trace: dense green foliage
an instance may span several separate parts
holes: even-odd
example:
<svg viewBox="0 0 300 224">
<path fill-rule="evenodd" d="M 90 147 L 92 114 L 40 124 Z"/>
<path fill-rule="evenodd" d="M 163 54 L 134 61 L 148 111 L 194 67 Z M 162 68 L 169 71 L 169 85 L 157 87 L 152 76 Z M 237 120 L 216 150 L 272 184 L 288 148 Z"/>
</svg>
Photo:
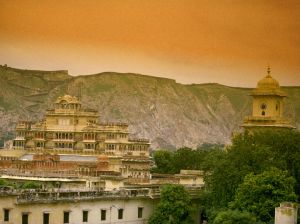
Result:
<svg viewBox="0 0 300 224">
<path fill-rule="evenodd" d="M 20 184 L 20 188 L 25 189 L 39 189 L 41 188 L 41 184 L 37 183 L 39 182 L 31 181 L 28 181 L 24 182 L 21 186 Z"/>
<path fill-rule="evenodd" d="M 7 180 L 3 179 L 0 179 L 0 187 L 8 187 L 18 189 L 39 189 L 43 186 L 41 184 L 35 181 L 26 181 L 22 183 L 17 184 L 17 183 Z"/>
<path fill-rule="evenodd" d="M 0 179 L 0 186 L 8 186 L 8 182 L 6 180 L 2 179 Z"/>
<path fill-rule="evenodd" d="M 154 152 L 154 159 L 156 166 L 152 171 L 154 173 L 169 173 L 173 174 L 178 173 L 183 169 L 198 170 L 202 170 L 207 169 L 211 165 L 205 161 L 210 161 L 210 157 L 214 157 L 218 154 L 222 153 L 223 145 L 214 145 L 204 144 L 196 150 L 193 150 L 187 147 L 181 148 L 173 152 L 165 150 L 158 150 Z"/>
<path fill-rule="evenodd" d="M 215 219 L 214 218 L 213 224 L 251 224 L 255 223 L 256 220 L 255 217 L 248 212 L 242 212 L 238 210 L 228 210 L 220 212 L 219 212 Z"/>
<path fill-rule="evenodd" d="M 175 169 L 173 165 L 173 156 L 171 152 L 164 150 L 159 150 L 154 153 L 154 158 L 156 166 L 157 167 L 153 168 L 152 172 L 157 173 L 174 173 L 174 169 Z"/>
<path fill-rule="evenodd" d="M 276 168 L 272 168 L 271 170 L 255 175 L 253 173 L 249 174 L 245 177 L 244 182 L 240 184 L 236 192 L 234 201 L 233 201 L 231 206 L 235 208 L 239 209 L 243 211 L 248 211 L 252 213 L 262 221 L 269 223 L 273 218 L 275 214 L 274 207 L 280 206 L 280 202 L 287 201 L 296 201 L 296 195 L 294 192 L 294 187 L 295 181 L 293 177 L 289 177 L 286 171 L 282 171 Z"/>
<path fill-rule="evenodd" d="M 161 198 L 159 203 L 157 207 L 152 215 L 149 220 L 149 224 L 185 224 L 192 223 L 191 216 L 190 217 L 191 209 L 191 201 L 190 197 L 188 193 L 183 186 L 179 185 L 165 185 L 161 192 Z"/>
<path fill-rule="evenodd" d="M 169 164 L 168 172 L 178 173 L 180 169 L 200 169 L 205 171 L 205 187 L 201 196 L 201 205 L 203 209 L 203 213 L 212 221 L 218 216 L 218 212 L 229 208 L 229 204 L 234 205 L 233 201 L 237 202 L 239 197 L 241 198 L 243 186 L 248 184 L 249 178 L 258 181 L 262 174 L 265 179 L 269 191 L 264 191 L 263 184 L 258 184 L 257 187 L 261 186 L 262 189 L 255 188 L 256 184 L 252 190 L 257 193 L 274 195 L 276 200 L 267 200 L 259 205 L 263 214 L 259 214 L 255 209 L 252 209 L 250 203 L 243 206 L 235 206 L 242 211 L 249 211 L 260 222 L 269 221 L 273 216 L 274 208 L 280 204 L 278 202 L 286 200 L 296 201 L 297 198 L 292 196 L 294 191 L 299 199 L 300 193 L 300 133 L 296 130 L 259 130 L 261 131 L 246 132 L 235 135 L 232 141 L 232 145 L 226 147 L 226 150 L 216 147 L 212 149 L 201 149 L 193 150 L 186 148 L 177 150 L 176 152 L 168 152 Z M 273 181 L 271 176 L 276 174 L 271 172 L 274 168 L 278 169 L 277 174 L 282 176 L 277 176 L 279 182 Z M 161 161 L 157 166 L 156 171 L 163 172 L 163 164 Z M 282 188 L 283 183 L 287 186 L 289 190 Z M 291 181 L 293 178 L 295 182 Z M 259 196 L 253 196 L 254 198 Z"/>
</svg>

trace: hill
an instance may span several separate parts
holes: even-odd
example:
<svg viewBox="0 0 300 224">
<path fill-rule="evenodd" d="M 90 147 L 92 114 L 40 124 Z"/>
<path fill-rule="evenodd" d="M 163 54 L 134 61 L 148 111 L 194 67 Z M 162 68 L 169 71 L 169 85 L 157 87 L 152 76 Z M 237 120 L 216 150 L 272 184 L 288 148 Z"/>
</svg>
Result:
<svg viewBox="0 0 300 224">
<path fill-rule="evenodd" d="M 69 75 L 67 71 L 42 71 L 17 69 L 4 66 L 0 66 L 0 81 L 1 85 L 0 92 L 0 136 L 2 140 L 13 138 L 15 125 L 18 120 L 37 120 L 42 118 L 45 111 L 54 101 L 57 97 L 66 93 L 76 95 L 81 92 L 83 106 L 99 110 L 101 121 L 120 121 L 129 123 L 131 131 L 136 137 L 150 138 L 153 148 L 162 147 L 172 148 L 184 146 L 196 147 L 203 143 L 226 143 L 230 142 L 231 133 L 239 128 L 244 116 L 251 113 L 251 97 L 248 96 L 252 89 L 231 87 L 218 84 L 201 84 L 185 85 L 178 83 L 171 79 L 147 76 L 136 74 L 107 72 L 93 75 L 75 76 Z M 286 101 L 286 115 L 292 118 L 299 129 L 300 125 L 300 87 L 282 87 L 289 97 Z"/>
</svg>

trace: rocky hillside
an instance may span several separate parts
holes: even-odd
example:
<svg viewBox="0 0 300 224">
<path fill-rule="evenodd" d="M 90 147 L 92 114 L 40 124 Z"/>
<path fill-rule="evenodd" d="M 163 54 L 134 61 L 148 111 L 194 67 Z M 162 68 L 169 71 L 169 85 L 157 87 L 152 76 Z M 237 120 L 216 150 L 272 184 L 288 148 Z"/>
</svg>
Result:
<svg viewBox="0 0 300 224">
<path fill-rule="evenodd" d="M 230 141 L 231 133 L 239 128 L 244 116 L 251 113 L 251 99 L 248 95 L 252 89 L 230 87 L 217 84 L 201 84 L 185 85 L 177 83 L 174 80 L 135 74 L 124 74 L 109 72 L 92 75 L 79 76 L 75 77 L 69 75 L 67 71 L 45 71 L 23 70 L 0 66 L 0 134 L 2 139 L 13 138 L 13 134 L 16 123 L 19 119 L 37 120 L 42 118 L 45 111 L 57 97 L 66 93 L 76 95 L 81 91 L 83 106 L 99 110 L 101 121 L 120 121 L 129 123 L 132 132 L 135 137 L 149 138 L 152 143 L 152 148 L 163 147 L 171 148 L 183 146 L 196 147 L 203 143 L 226 143 Z M 289 96 L 286 102 L 286 115 L 292 118 L 299 129 L 300 125 L 300 87 L 283 87 Z"/>
</svg>

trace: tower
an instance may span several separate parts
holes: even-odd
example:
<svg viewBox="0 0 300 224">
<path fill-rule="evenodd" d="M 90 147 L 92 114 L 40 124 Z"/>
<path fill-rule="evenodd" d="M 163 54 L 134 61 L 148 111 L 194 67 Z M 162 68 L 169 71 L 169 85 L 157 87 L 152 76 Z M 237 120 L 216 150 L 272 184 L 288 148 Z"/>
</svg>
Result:
<svg viewBox="0 0 300 224">
<path fill-rule="evenodd" d="M 265 128 L 269 127 L 270 128 L 295 128 L 291 124 L 289 120 L 288 120 L 283 117 L 284 105 L 284 100 L 287 96 L 281 89 L 278 81 L 272 78 L 269 66 L 267 70 L 267 75 L 257 83 L 257 87 L 254 89 L 250 95 L 253 97 L 252 110 L 252 116 L 245 117 L 244 122 L 242 126 L 247 129 L 260 128 L 264 127 Z"/>
</svg>

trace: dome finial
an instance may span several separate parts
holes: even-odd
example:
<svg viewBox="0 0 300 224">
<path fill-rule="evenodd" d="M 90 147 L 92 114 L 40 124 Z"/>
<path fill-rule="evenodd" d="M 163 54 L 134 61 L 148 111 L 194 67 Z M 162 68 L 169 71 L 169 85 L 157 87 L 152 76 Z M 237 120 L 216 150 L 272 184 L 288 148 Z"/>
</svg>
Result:
<svg viewBox="0 0 300 224">
<path fill-rule="evenodd" d="M 268 64 L 267 69 L 268 76 L 270 76 L 271 70 L 269 65 Z"/>
</svg>

